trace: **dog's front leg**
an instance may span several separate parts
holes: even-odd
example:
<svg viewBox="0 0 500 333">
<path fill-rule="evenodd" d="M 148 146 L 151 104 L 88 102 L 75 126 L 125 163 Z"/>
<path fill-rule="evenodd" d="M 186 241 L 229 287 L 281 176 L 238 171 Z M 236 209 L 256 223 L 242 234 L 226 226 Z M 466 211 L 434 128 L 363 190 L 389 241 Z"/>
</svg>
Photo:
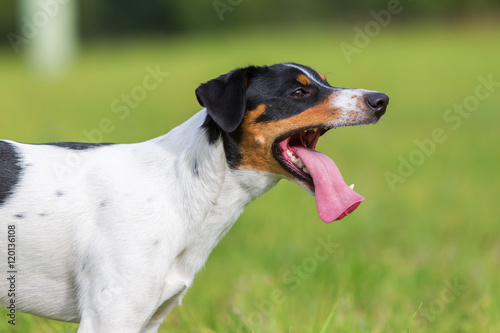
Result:
<svg viewBox="0 0 500 333">
<path fill-rule="evenodd" d="M 143 333 L 156 333 L 167 315 L 169 313 L 177 306 L 181 304 L 181 301 L 188 289 L 188 286 L 184 284 L 172 284 L 166 283 L 163 289 L 162 294 L 163 299 L 167 298 L 158 308 L 146 325 L 140 332 Z"/>
<path fill-rule="evenodd" d="M 120 267 L 114 263 L 101 257 L 99 261 L 93 264 L 89 262 L 86 266 L 91 266 L 85 275 L 79 277 L 79 303 L 81 318 L 78 333 L 138 333 L 147 323 L 156 310 L 160 301 L 160 292 L 164 283 L 164 275 L 153 269 L 154 265 L 145 265 L 140 269 L 122 260 Z"/>
<path fill-rule="evenodd" d="M 81 322 L 77 333 L 139 333 L 154 312 L 156 303 L 156 299 L 153 294 L 143 294 L 133 291 L 138 289 L 134 286 L 130 286 L 129 290 L 120 294 L 116 294 L 110 293 L 102 299 L 109 299 L 102 303 L 92 304 L 89 306 L 85 306 L 81 313 Z M 107 294 L 106 289 L 101 294 Z"/>
</svg>

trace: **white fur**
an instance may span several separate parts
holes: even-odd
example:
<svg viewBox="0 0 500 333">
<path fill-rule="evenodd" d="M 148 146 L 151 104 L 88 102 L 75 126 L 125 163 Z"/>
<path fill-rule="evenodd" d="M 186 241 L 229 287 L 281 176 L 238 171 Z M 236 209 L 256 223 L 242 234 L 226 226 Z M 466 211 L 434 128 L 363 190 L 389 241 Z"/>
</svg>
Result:
<svg viewBox="0 0 500 333">
<path fill-rule="evenodd" d="M 378 122 L 378 118 L 373 117 L 372 112 L 367 108 L 365 100 L 368 95 L 375 92 L 370 90 L 360 89 L 347 89 L 343 88 L 341 89 L 337 89 L 335 93 L 330 96 L 329 105 L 334 109 L 342 110 L 338 115 L 335 120 L 326 125 L 333 127 L 352 126 L 356 125 L 374 123 Z"/>
<path fill-rule="evenodd" d="M 49 318 L 80 323 L 79 333 L 156 332 L 167 313 L 178 304 L 192 283 L 195 274 L 204 264 L 212 250 L 234 223 L 247 204 L 276 184 L 279 179 L 274 174 L 249 170 L 236 170 L 228 168 L 221 141 L 210 146 L 201 127 L 207 112 L 203 110 L 184 123 L 165 135 L 142 143 L 113 145 L 78 151 L 54 146 L 15 143 L 16 150 L 22 159 L 23 175 L 15 192 L 0 209 L 0 239 L 7 239 L 7 225 L 16 225 L 16 310 Z M 5 292 L 8 288 L 6 278 L 0 278 L 0 302 L 6 306 L 9 300 Z M 6 272 L 6 246 L 0 246 L 0 271 Z M 193 173 L 195 163 L 198 174 Z"/>
</svg>

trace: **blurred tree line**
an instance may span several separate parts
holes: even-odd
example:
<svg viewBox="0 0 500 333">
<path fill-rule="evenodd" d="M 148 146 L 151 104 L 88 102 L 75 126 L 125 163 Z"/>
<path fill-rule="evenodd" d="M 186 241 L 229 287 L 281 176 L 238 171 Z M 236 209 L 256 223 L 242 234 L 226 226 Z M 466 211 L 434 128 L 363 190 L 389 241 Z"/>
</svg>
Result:
<svg viewBox="0 0 500 333">
<path fill-rule="evenodd" d="M 141 34 L 160 34 L 195 31 L 202 31 L 264 25 L 283 25 L 301 22 L 319 22 L 342 23 L 365 22 L 370 19 L 369 12 L 383 10 L 396 3 L 404 8 L 397 19 L 413 19 L 452 18 L 471 13 L 498 13 L 500 9 L 500 0 L 360 0 L 342 1 L 320 0 L 277 0 L 273 1 L 259 0 L 160 0 L 81 0 L 79 4 L 79 20 L 81 36 L 88 38 L 107 36 L 127 36 Z M 0 35 L 4 36 L 0 43 L 8 43 L 7 33 L 12 32 L 20 34 L 23 23 L 34 19 L 28 18 L 23 22 L 19 14 L 19 0 L 0 0 Z M 62 6 L 70 0 L 31 0 L 51 4 L 52 8 Z"/>
</svg>

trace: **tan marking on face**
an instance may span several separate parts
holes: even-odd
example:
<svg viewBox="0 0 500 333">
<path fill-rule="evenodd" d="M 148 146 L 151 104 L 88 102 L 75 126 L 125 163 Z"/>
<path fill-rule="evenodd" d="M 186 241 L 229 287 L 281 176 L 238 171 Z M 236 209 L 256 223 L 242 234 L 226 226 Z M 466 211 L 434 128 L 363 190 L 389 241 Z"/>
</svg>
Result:
<svg viewBox="0 0 500 333">
<path fill-rule="evenodd" d="M 321 73 L 317 72 L 319 76 L 320 76 L 322 80 L 326 81 L 326 79 L 325 75 L 324 75 Z"/>
<path fill-rule="evenodd" d="M 271 150 L 272 144 L 274 141 L 273 137 L 276 137 L 273 132 L 272 125 L 275 122 L 269 123 L 255 123 L 255 120 L 266 110 L 266 105 L 262 104 L 255 109 L 248 112 L 243 121 L 241 126 L 243 131 L 241 149 L 242 156 L 241 167 L 246 168 L 263 171 L 269 171 L 284 174 L 285 170 L 284 171 L 272 155 Z M 289 177 L 292 176 L 287 173 L 285 175 Z"/>
<path fill-rule="evenodd" d="M 280 120 L 271 122 L 263 122 L 255 123 L 255 120 L 266 110 L 266 105 L 260 105 L 254 110 L 248 112 L 242 123 L 242 136 L 241 149 L 242 159 L 240 165 L 241 168 L 247 168 L 255 170 L 266 171 L 280 174 L 288 178 L 293 178 L 292 175 L 281 166 L 274 157 L 272 153 L 272 145 L 278 137 L 286 133 L 305 127 L 318 127 L 342 118 L 343 114 L 340 109 L 332 108 L 331 101 L 335 98 L 336 92 L 334 92 L 319 104 L 302 112 L 295 116 Z"/>
<path fill-rule="evenodd" d="M 303 74 L 300 74 L 297 78 L 296 80 L 303 85 L 310 85 L 311 82 L 310 81 L 308 77 Z"/>
</svg>

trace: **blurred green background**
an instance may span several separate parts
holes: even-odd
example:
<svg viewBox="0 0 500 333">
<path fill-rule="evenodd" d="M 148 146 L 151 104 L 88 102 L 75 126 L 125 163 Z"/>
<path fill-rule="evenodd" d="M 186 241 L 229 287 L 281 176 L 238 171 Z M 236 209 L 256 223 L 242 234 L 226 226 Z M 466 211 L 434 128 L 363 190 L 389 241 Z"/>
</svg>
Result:
<svg viewBox="0 0 500 333">
<path fill-rule="evenodd" d="M 319 141 L 318 149 L 334 158 L 348 184 L 355 183 L 357 191 L 367 200 L 347 219 L 327 225 L 317 215 L 314 199 L 293 183 L 284 181 L 250 205 L 212 254 L 203 270 L 198 274 L 181 307 L 177 307 L 166 319 L 159 332 L 500 332 L 500 244 L 498 211 L 500 156 L 500 10 L 499 1 L 355 1 L 351 2 L 303 1 L 117 1 L 80 1 L 76 9 L 78 40 L 71 66 L 54 76 L 34 69 L 31 38 L 18 45 L 21 51 L 16 53 L 8 34 L 23 36 L 23 10 L 14 0 L 0 2 L 0 56 L 0 138 L 26 142 L 79 141 L 136 142 L 162 135 L 201 109 L 193 92 L 199 84 L 237 67 L 291 61 L 308 65 L 325 74 L 332 85 L 382 91 L 391 97 L 387 114 L 378 125 L 332 130 Z M 17 313 L 16 327 L 8 324 L 4 311 L 0 320 L 0 332 L 76 332 L 77 326 Z M 149 69 L 165 73 L 155 88 L 137 97 Z M 136 96 L 129 105 L 124 102 L 125 95 Z M 115 107 L 126 105 L 127 113 Z"/>
</svg>

